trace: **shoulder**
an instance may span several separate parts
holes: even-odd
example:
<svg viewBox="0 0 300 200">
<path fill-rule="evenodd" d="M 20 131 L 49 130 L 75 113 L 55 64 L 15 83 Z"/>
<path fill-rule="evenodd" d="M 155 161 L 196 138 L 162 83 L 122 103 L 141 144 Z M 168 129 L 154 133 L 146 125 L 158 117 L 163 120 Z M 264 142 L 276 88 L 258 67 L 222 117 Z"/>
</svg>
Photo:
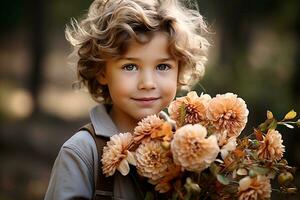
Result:
<svg viewBox="0 0 300 200">
<path fill-rule="evenodd" d="M 98 156 L 96 146 L 94 140 L 90 134 L 86 131 L 79 131 L 63 144 L 53 166 L 49 183 L 48 189 L 46 194 L 45 199 L 71 199 L 74 197 L 82 196 L 90 200 L 93 192 L 95 175 L 94 171 L 98 169 L 97 168 Z"/>
<path fill-rule="evenodd" d="M 61 153 L 65 154 L 63 155 L 73 156 L 77 159 L 79 159 L 87 165 L 87 167 L 91 170 L 93 170 L 94 163 L 98 161 L 98 156 L 96 144 L 92 136 L 86 131 L 80 131 L 76 133 L 69 139 L 64 143 L 61 149 Z"/>
<path fill-rule="evenodd" d="M 62 145 L 62 148 L 75 149 L 77 149 L 81 151 L 89 154 L 96 150 L 96 144 L 93 138 L 90 133 L 84 130 L 82 130 L 77 132 Z"/>
<path fill-rule="evenodd" d="M 90 151 L 96 146 L 93 138 L 90 133 L 84 130 L 81 130 L 76 133 L 63 144 L 62 148 L 73 148 L 71 147 L 79 148 L 82 150 L 86 151 Z"/>
</svg>

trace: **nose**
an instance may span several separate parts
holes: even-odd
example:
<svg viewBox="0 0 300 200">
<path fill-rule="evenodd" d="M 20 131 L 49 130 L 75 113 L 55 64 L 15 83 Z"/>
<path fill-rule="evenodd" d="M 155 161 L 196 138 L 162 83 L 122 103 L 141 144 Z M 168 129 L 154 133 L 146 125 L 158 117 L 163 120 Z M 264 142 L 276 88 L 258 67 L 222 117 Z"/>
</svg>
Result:
<svg viewBox="0 0 300 200">
<path fill-rule="evenodd" d="M 151 90 L 156 88 L 155 74 L 154 73 L 151 69 L 146 69 L 148 70 L 141 70 L 140 77 L 139 75 L 138 89 L 141 90 Z"/>
</svg>

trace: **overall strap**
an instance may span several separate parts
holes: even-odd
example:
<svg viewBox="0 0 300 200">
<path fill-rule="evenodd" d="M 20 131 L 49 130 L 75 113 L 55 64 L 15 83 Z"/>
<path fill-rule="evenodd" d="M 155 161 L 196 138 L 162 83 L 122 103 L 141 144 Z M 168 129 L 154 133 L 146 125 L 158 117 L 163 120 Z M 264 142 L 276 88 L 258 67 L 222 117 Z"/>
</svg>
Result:
<svg viewBox="0 0 300 200">
<path fill-rule="evenodd" d="M 103 152 L 103 148 L 108 140 L 107 138 L 100 136 L 95 134 L 94 126 L 90 123 L 88 123 L 79 130 L 84 130 L 89 132 L 95 141 L 97 149 L 98 154 L 99 166 L 98 164 L 97 178 L 95 181 L 95 191 L 93 199 L 96 200 L 109 200 L 113 199 L 113 191 L 114 181 L 113 176 L 107 177 L 103 174 L 102 169 L 102 164 L 101 160 Z"/>
</svg>

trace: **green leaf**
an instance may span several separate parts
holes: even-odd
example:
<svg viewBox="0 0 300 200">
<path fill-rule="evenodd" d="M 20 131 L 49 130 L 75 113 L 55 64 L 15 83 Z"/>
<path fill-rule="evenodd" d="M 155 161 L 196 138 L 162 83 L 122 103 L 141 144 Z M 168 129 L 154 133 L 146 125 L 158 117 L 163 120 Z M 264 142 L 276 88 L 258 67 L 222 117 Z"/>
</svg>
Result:
<svg viewBox="0 0 300 200">
<path fill-rule="evenodd" d="M 182 103 L 179 109 L 179 115 L 180 113 L 179 121 L 180 119 L 179 123 L 182 127 L 183 126 L 185 122 L 186 108 L 184 103 Z"/>
<path fill-rule="evenodd" d="M 269 170 L 271 169 L 262 167 L 256 166 L 252 167 L 251 170 L 252 170 L 256 173 L 261 175 L 265 175 L 269 173 L 271 171 Z"/>
<path fill-rule="evenodd" d="M 264 123 L 262 123 L 259 125 L 259 129 L 263 132 L 265 132 L 267 129 L 269 125 L 272 121 L 274 119 L 266 119 Z"/>
<path fill-rule="evenodd" d="M 267 129 L 276 129 L 277 127 L 277 120 L 273 119 L 272 120 L 270 124 L 269 124 Z"/>
<path fill-rule="evenodd" d="M 260 146 L 260 142 L 257 140 L 252 140 L 251 143 L 251 147 L 252 149 L 256 149 Z M 262 134 L 260 140 L 262 137 L 262 141 L 263 139 Z"/>
<path fill-rule="evenodd" d="M 154 196 L 153 193 L 148 191 L 145 196 L 145 199 L 143 200 L 154 200 Z"/>
<path fill-rule="evenodd" d="M 297 113 L 293 110 L 292 110 L 288 112 L 285 116 L 283 120 L 287 120 L 294 119 L 297 115 Z"/>
<path fill-rule="evenodd" d="M 176 191 L 174 192 L 173 192 L 172 196 L 172 200 L 177 200 L 179 196 L 177 191 Z"/>
<path fill-rule="evenodd" d="M 191 200 L 192 194 L 189 190 L 184 197 L 184 200 Z"/>
<path fill-rule="evenodd" d="M 257 160 L 258 158 L 256 151 L 252 151 L 248 149 L 246 149 L 247 154 L 251 156 L 254 160 Z"/>
<path fill-rule="evenodd" d="M 220 168 L 217 164 L 213 162 L 210 166 L 209 169 L 212 174 L 216 177 L 219 172 Z"/>
<path fill-rule="evenodd" d="M 253 178 L 257 176 L 257 174 L 254 170 L 250 169 L 249 171 L 249 175 L 252 179 Z"/>
<path fill-rule="evenodd" d="M 226 177 L 226 176 L 219 174 L 217 175 L 217 179 L 221 184 L 226 185 L 228 185 L 230 182 L 229 178 Z"/>
</svg>

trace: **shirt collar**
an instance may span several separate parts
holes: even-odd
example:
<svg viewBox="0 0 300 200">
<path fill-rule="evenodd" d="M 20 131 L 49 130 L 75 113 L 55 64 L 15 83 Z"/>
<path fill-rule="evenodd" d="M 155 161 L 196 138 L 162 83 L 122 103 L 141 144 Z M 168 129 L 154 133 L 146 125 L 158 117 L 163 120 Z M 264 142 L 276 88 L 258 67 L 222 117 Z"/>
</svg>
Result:
<svg viewBox="0 0 300 200">
<path fill-rule="evenodd" d="M 90 114 L 90 118 L 95 130 L 96 135 L 107 137 L 109 138 L 115 134 L 118 134 L 119 132 L 117 128 L 109 115 L 104 105 L 103 104 L 99 104 L 91 109 Z"/>
</svg>

